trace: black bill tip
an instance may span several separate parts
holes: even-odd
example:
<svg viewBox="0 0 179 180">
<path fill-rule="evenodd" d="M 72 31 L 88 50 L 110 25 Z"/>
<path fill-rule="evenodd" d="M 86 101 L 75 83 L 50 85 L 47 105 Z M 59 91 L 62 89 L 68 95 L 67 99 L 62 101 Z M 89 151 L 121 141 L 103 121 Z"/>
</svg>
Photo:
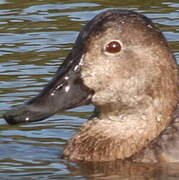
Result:
<svg viewBox="0 0 179 180">
<path fill-rule="evenodd" d="M 6 121 L 8 124 L 12 125 L 17 124 L 15 119 L 14 118 L 14 117 L 11 113 L 7 112 L 6 111 L 3 115 L 3 117 Z"/>
<path fill-rule="evenodd" d="M 32 111 L 28 105 L 19 105 L 21 106 L 17 106 L 17 107 L 5 112 L 3 115 L 3 117 L 6 121 L 8 124 L 13 125 L 17 124 L 22 123 L 30 122 L 39 121 L 46 118 L 50 116 L 49 113 L 47 116 L 47 114 L 43 112 L 44 113 L 37 111 Z"/>
</svg>

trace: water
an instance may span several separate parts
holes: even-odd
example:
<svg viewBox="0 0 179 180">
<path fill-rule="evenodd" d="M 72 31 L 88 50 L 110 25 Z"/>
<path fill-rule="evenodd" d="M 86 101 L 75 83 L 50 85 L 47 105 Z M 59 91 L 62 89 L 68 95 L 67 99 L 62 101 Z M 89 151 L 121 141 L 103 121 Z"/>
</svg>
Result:
<svg viewBox="0 0 179 180">
<path fill-rule="evenodd" d="M 93 164 L 87 163 L 74 163 L 61 159 L 60 156 L 67 141 L 80 127 L 88 118 L 93 110 L 93 106 L 87 106 L 76 108 L 64 113 L 55 115 L 47 120 L 40 122 L 15 126 L 8 126 L 1 117 L 2 112 L 14 105 L 20 104 L 37 94 L 51 77 L 61 63 L 70 50 L 77 35 L 82 26 L 89 20 L 104 9 L 111 8 L 129 8 L 143 13 L 154 21 L 160 28 L 164 32 L 177 59 L 179 62 L 179 4 L 178 0 L 169 1 L 167 0 L 150 1 L 146 0 L 142 1 L 127 0 L 123 1 L 116 0 L 112 1 L 92 0 L 85 1 L 79 0 L 70 0 L 66 1 L 60 0 L 40 0 L 34 1 L 30 0 L 26 1 L 16 0 L 11 1 L 1 0 L 0 5 L 0 102 L 0 179 L 75 179 L 175 179 L 179 179 L 179 164 L 170 164 L 154 165 L 122 163 L 117 162 Z"/>
</svg>

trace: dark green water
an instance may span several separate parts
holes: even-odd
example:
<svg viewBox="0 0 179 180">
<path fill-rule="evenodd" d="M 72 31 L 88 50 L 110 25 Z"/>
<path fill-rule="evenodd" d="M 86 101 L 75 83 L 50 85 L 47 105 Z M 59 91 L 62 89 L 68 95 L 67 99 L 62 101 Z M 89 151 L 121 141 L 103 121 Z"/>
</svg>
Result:
<svg viewBox="0 0 179 180">
<path fill-rule="evenodd" d="M 62 114 L 58 114 L 42 122 L 16 126 L 8 126 L 1 117 L 2 113 L 14 105 L 20 104 L 37 94 L 52 76 L 72 47 L 75 39 L 81 27 L 89 20 L 104 9 L 111 8 L 126 8 L 135 10 L 144 14 L 153 20 L 165 34 L 176 57 L 179 63 L 179 0 L 174 0 L 170 1 L 166 0 L 112 0 L 85 0 L 66 0 L 39 0 L 35 1 L 29 0 L 0 0 L 0 126 L 0 179 L 75 179 L 160 179 L 179 179 L 179 164 L 152 165 L 136 164 L 123 164 L 113 163 L 91 164 L 78 164 L 67 161 L 60 158 L 61 153 L 67 140 L 80 128 L 81 124 L 87 120 L 93 110 L 93 106 L 86 106 L 74 109 Z"/>
</svg>

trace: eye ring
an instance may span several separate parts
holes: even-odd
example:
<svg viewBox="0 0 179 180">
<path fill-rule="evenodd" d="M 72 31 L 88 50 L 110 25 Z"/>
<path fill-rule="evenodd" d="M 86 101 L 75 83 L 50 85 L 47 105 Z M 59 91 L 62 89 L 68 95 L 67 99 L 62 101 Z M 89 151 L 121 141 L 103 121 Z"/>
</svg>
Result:
<svg viewBox="0 0 179 180">
<path fill-rule="evenodd" d="M 111 41 L 105 44 L 104 49 L 105 54 L 107 54 L 114 55 L 119 53 L 120 51 L 121 53 L 122 47 L 122 43 L 118 40 L 111 40 Z"/>
</svg>

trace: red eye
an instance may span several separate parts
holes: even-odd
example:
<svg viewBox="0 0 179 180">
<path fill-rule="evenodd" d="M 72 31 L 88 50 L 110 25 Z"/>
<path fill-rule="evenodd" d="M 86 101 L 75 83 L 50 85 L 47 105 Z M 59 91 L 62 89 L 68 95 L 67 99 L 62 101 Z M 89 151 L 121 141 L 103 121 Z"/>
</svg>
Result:
<svg viewBox="0 0 179 180">
<path fill-rule="evenodd" d="M 113 53 L 114 54 L 120 52 L 122 48 L 120 42 L 116 41 L 112 41 L 108 43 L 105 47 L 105 51 L 108 53 Z"/>
</svg>

